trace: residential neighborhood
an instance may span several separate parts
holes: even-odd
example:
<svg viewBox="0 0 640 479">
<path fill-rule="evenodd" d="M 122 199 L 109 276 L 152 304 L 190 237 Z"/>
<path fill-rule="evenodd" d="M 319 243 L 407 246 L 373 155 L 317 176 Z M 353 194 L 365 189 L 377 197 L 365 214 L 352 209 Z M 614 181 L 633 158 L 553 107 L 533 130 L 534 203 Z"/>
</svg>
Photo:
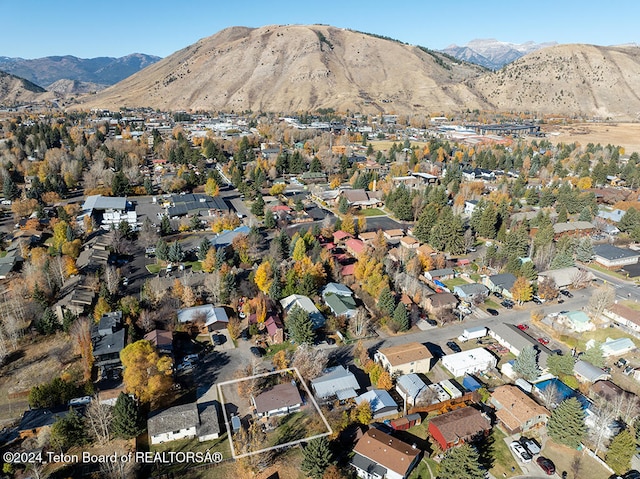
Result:
<svg viewBox="0 0 640 479">
<path fill-rule="evenodd" d="M 331 112 L 298 118 L 253 114 L 166 113 L 143 109 L 119 112 L 102 110 L 60 117 L 14 114 L 0 120 L 0 162 L 4 200 L 0 206 L 0 397 L 0 444 L 5 456 L 2 477 L 185 477 L 440 478 L 455 464 L 476 473 L 465 477 L 621 477 L 640 466 L 637 450 L 640 407 L 640 157 L 610 145 L 555 144 L 543 136 L 498 135 L 474 122 L 459 121 L 473 132 L 460 138 L 435 120 L 417 128 L 394 116 L 339 115 Z M 70 459 L 83 452 L 121 456 L 186 451 L 207 455 L 207 463 L 120 461 L 117 469 Z M 31 453 L 52 458 L 34 466 L 22 459 Z"/>
</svg>

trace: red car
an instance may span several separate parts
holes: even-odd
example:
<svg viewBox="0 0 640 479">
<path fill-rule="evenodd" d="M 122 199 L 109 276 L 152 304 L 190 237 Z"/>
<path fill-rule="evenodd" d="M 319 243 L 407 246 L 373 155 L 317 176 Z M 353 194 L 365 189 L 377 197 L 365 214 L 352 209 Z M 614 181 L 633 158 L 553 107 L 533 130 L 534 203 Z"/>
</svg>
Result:
<svg viewBox="0 0 640 479">
<path fill-rule="evenodd" d="M 525 331 L 529 329 L 529 326 L 524 324 L 518 324 L 516 327 L 522 331 Z"/>
<path fill-rule="evenodd" d="M 555 466 L 553 462 L 549 459 L 543 456 L 539 456 L 536 460 L 537 463 L 541 468 L 547 475 L 551 475 L 555 474 Z"/>
<path fill-rule="evenodd" d="M 545 337 L 541 337 L 537 339 L 538 342 L 544 345 L 548 345 L 550 341 L 549 340 L 549 339 Z"/>
</svg>

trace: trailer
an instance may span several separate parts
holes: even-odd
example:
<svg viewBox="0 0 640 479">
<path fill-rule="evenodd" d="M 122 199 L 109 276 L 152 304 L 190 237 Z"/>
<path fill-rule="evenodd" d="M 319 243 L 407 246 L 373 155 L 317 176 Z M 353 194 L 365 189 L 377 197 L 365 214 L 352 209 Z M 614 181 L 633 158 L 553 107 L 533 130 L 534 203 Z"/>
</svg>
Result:
<svg viewBox="0 0 640 479">
<path fill-rule="evenodd" d="M 414 414 L 410 414 L 397 419 L 391 420 L 389 424 L 395 430 L 407 430 L 413 427 L 421 424 L 421 415 L 416 413 Z"/>
<path fill-rule="evenodd" d="M 440 385 L 451 398 L 457 398 L 462 397 L 463 393 L 462 391 L 461 391 L 456 387 L 448 380 L 444 380 L 439 383 Z"/>
<path fill-rule="evenodd" d="M 465 375 L 463 379 L 463 381 L 462 385 L 468 390 L 473 392 L 481 388 L 482 384 L 472 376 L 470 375 Z"/>
<path fill-rule="evenodd" d="M 460 336 L 457 337 L 460 342 L 465 342 L 469 340 L 482 338 L 488 334 L 488 327 L 478 327 L 466 328 Z"/>
</svg>

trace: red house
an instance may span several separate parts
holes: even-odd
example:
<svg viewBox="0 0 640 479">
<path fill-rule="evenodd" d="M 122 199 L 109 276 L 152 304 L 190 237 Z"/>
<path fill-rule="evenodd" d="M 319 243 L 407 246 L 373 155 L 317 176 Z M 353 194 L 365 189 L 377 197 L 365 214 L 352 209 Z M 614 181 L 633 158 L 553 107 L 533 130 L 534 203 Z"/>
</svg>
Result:
<svg viewBox="0 0 640 479">
<path fill-rule="evenodd" d="M 491 429 L 491 423 L 481 412 L 471 407 L 465 407 L 444 414 L 431 419 L 428 428 L 430 434 L 438 443 L 443 451 L 456 446 L 473 441 L 488 434 Z"/>
</svg>

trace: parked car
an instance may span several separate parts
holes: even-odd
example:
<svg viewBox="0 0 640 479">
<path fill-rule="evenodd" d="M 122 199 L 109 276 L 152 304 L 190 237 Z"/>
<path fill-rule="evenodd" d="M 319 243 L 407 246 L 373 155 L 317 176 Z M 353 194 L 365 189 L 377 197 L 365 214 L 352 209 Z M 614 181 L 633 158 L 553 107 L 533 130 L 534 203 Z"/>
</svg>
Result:
<svg viewBox="0 0 640 479">
<path fill-rule="evenodd" d="M 623 478 L 624 479 L 640 479 L 640 472 L 636 470 L 630 470 L 622 476 Z"/>
<path fill-rule="evenodd" d="M 618 361 L 616 361 L 614 365 L 619 368 L 625 367 L 629 364 L 627 360 L 624 358 L 619 358 Z"/>
<path fill-rule="evenodd" d="M 525 324 L 518 324 L 516 327 L 522 331 L 525 331 L 529 329 L 529 326 Z"/>
<path fill-rule="evenodd" d="M 499 314 L 499 312 L 498 311 L 494 309 L 489 308 L 488 307 L 487 312 L 493 316 L 498 316 Z"/>
<path fill-rule="evenodd" d="M 516 456 L 521 462 L 526 463 L 531 462 L 532 457 L 518 441 L 513 441 L 510 445 L 511 449 Z"/>
<path fill-rule="evenodd" d="M 459 345 L 453 341 L 450 341 L 445 344 L 450 348 L 450 349 L 456 353 L 458 353 L 462 351 Z"/>
<path fill-rule="evenodd" d="M 572 298 L 573 296 L 573 294 L 567 290 L 560 290 L 560 293 L 568 298 Z"/>
<path fill-rule="evenodd" d="M 536 462 L 547 475 L 551 475 L 555 474 L 555 470 L 556 470 L 554 463 L 549 459 L 543 456 L 539 456 L 536 460 Z"/>
<path fill-rule="evenodd" d="M 539 298 L 535 296 L 533 298 L 532 296 L 532 301 L 536 304 L 540 305 L 542 304 L 542 300 Z"/>
<path fill-rule="evenodd" d="M 256 357 L 260 358 L 264 356 L 265 352 L 263 348 L 253 346 L 251 347 L 250 348 L 250 352 Z"/>
<path fill-rule="evenodd" d="M 549 344 L 550 340 L 548 338 L 544 337 L 540 337 L 536 340 L 540 343 L 546 346 L 547 345 Z"/>
<path fill-rule="evenodd" d="M 511 301 L 505 300 L 501 302 L 501 305 L 507 309 L 512 309 L 514 304 Z"/>
<path fill-rule="evenodd" d="M 534 439 L 523 436 L 518 440 L 524 448 L 528 451 L 531 456 L 535 456 L 541 452 L 541 447 Z"/>
<path fill-rule="evenodd" d="M 503 299 L 503 295 L 501 293 L 497 292 L 493 292 L 493 294 L 496 298 L 501 299 Z"/>
<path fill-rule="evenodd" d="M 623 373 L 626 375 L 630 375 L 634 372 L 634 368 L 632 366 L 628 366 L 624 369 Z"/>
</svg>

